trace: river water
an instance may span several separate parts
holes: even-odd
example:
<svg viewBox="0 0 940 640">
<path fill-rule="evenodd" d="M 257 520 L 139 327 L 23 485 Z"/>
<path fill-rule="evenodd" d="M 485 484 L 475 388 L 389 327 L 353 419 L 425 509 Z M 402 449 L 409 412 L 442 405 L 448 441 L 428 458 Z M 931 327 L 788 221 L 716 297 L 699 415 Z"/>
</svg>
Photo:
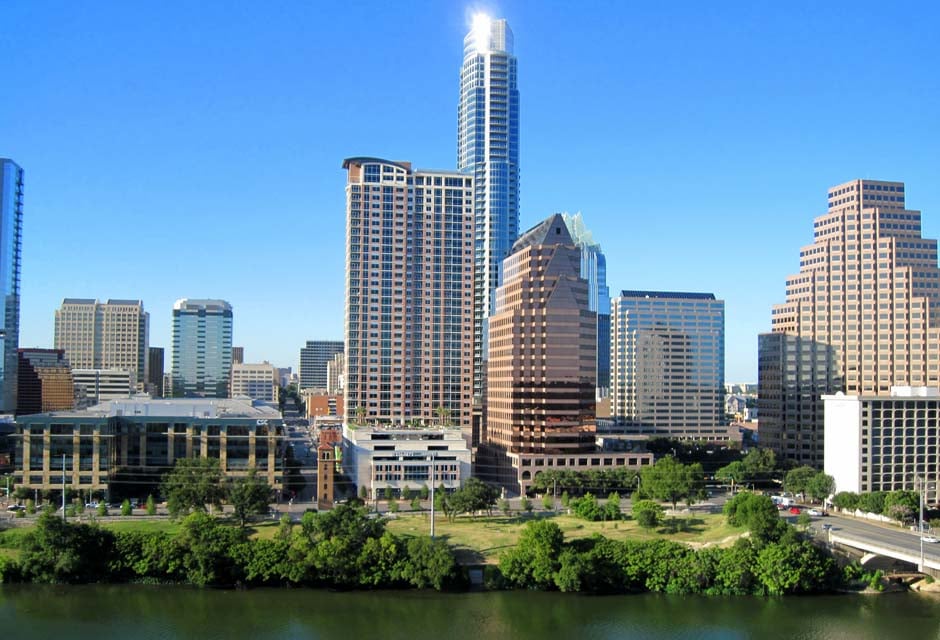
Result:
<svg viewBox="0 0 940 640">
<path fill-rule="evenodd" d="M 0 635 L 10 639 L 213 639 L 351 639 L 370 638 L 413 640 L 562 639 L 762 639 L 850 640 L 908 638 L 919 640 L 940 639 L 940 596 L 908 594 L 824 596 L 799 598 L 626 596 L 599 597 L 530 592 L 447 594 L 409 591 L 340 593 L 301 589 L 259 589 L 247 591 L 201 590 L 182 587 L 110 586 L 42 587 L 38 586 L 0 586 Z"/>
</svg>

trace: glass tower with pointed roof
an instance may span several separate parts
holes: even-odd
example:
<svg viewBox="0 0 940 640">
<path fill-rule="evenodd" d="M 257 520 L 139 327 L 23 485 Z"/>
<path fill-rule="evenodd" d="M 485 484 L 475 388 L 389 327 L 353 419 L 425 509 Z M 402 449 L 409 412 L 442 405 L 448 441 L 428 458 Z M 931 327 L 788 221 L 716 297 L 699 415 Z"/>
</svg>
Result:
<svg viewBox="0 0 940 640">
<path fill-rule="evenodd" d="M 496 288 L 501 282 L 501 266 L 519 232 L 519 92 L 517 86 L 517 63 L 513 51 L 513 35 L 505 19 L 494 20 L 484 15 L 477 15 L 464 41 L 464 54 L 460 78 L 460 95 L 458 109 L 458 171 L 474 176 L 474 323 L 473 390 L 475 401 L 481 402 L 485 387 L 485 362 L 487 358 L 487 321 L 493 312 Z"/>
</svg>

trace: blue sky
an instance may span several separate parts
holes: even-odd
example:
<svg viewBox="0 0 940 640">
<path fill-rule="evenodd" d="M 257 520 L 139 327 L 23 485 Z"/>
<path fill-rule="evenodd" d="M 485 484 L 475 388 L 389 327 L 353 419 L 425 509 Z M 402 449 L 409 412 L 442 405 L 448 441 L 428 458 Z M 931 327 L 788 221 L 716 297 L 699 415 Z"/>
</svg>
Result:
<svg viewBox="0 0 940 640">
<path fill-rule="evenodd" d="M 5 1 L 0 29 L 3 89 L 0 95 L 0 156 L 11 157 L 26 169 L 21 325 L 21 346 L 52 346 L 54 311 L 64 297 L 141 298 L 151 315 L 151 345 L 169 347 L 172 303 L 179 297 L 219 297 L 234 304 L 236 344 L 245 346 L 246 359 L 295 367 L 304 340 L 343 337 L 344 157 L 368 155 L 411 161 L 419 168 L 455 167 L 456 109 L 463 37 L 475 9 L 508 19 L 514 32 L 521 94 L 521 226 L 526 229 L 555 211 L 580 211 L 607 255 L 610 292 L 628 289 L 710 291 L 726 301 L 726 376 L 729 381 L 755 381 L 757 333 L 769 330 L 771 304 L 783 301 L 785 277 L 798 270 L 799 248 L 812 240 L 812 219 L 826 210 L 826 187 L 858 177 L 905 181 L 908 208 L 923 210 L 925 236 L 940 237 L 940 45 L 935 33 L 940 15 L 937 3 L 756 3 L 498 2 L 233 2 L 90 3 Z"/>
</svg>

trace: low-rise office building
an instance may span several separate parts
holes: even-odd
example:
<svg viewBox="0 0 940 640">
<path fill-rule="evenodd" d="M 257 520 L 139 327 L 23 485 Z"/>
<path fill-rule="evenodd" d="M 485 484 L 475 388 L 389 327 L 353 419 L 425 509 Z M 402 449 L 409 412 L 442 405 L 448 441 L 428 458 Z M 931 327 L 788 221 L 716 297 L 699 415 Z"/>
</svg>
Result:
<svg viewBox="0 0 940 640">
<path fill-rule="evenodd" d="M 437 488 L 443 484 L 448 491 L 457 490 L 471 475 L 471 453 L 459 427 L 424 428 L 354 427 L 348 425 L 343 428 L 343 467 L 359 491 L 363 486 L 367 488 L 368 497 L 379 497 L 389 487 L 396 496 L 406 487 L 415 492 L 424 485 Z"/>
<path fill-rule="evenodd" d="M 274 488 L 282 487 L 284 448 L 283 423 L 277 410 L 264 403 L 254 403 L 244 399 L 151 399 L 145 396 L 105 402 L 85 410 L 47 413 L 20 417 L 16 424 L 16 485 L 30 489 L 59 491 L 65 483 L 68 488 L 89 491 L 110 491 L 112 482 L 123 474 L 139 482 L 142 477 L 155 487 L 163 474 L 180 458 L 207 457 L 219 459 L 223 473 L 230 476 L 245 475 L 252 467 Z"/>
<path fill-rule="evenodd" d="M 940 390 L 927 387 L 892 387 L 889 395 L 846 395 L 841 392 L 821 396 L 824 403 L 824 471 L 835 479 L 837 491 L 864 492 L 924 489 L 927 503 L 940 503 Z"/>
<path fill-rule="evenodd" d="M 269 363 L 265 362 L 257 364 L 236 363 L 232 365 L 230 391 L 232 397 L 246 396 L 253 399 L 277 404 L 279 400 L 279 376 L 278 369 Z"/>
</svg>

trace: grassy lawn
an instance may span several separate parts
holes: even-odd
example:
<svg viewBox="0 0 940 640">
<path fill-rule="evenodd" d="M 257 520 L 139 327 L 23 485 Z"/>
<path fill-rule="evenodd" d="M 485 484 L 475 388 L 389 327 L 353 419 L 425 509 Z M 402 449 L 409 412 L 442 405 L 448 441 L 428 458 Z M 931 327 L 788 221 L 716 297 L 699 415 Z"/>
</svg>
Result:
<svg viewBox="0 0 940 640">
<path fill-rule="evenodd" d="M 670 539 L 695 546 L 718 543 L 728 537 L 740 534 L 743 530 L 728 525 L 724 516 L 720 514 L 695 514 L 678 519 L 687 523 L 681 530 L 670 527 L 671 517 L 666 519 L 666 526 L 650 531 L 643 530 L 632 520 L 616 522 L 590 522 L 566 515 L 497 516 L 471 518 L 464 515 L 452 523 L 440 515 L 436 521 L 435 535 L 445 539 L 456 548 L 459 560 L 465 563 L 481 562 L 494 563 L 498 561 L 499 554 L 515 545 L 519 534 L 526 522 L 542 517 L 550 517 L 559 525 L 568 540 L 589 537 L 597 533 L 611 539 L 620 540 L 632 539 L 637 540 Z M 428 514 L 399 514 L 397 518 L 389 521 L 388 530 L 401 535 L 425 535 L 429 533 Z"/>
</svg>

